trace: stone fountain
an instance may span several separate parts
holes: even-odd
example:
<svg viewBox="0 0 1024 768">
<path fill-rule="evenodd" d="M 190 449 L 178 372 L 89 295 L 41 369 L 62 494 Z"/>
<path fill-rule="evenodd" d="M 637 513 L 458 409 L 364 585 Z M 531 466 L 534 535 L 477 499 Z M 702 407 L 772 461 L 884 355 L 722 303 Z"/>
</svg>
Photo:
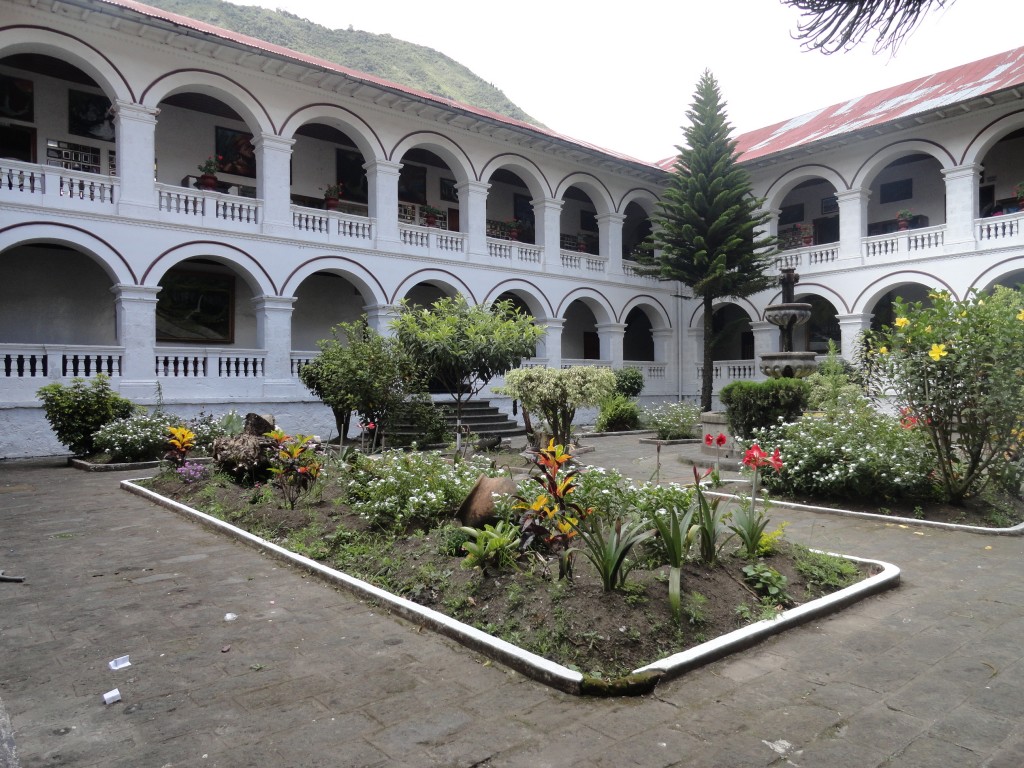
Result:
<svg viewBox="0 0 1024 768">
<path fill-rule="evenodd" d="M 760 366 L 762 373 L 771 378 L 803 378 L 813 373 L 817 366 L 814 352 L 805 351 L 793 352 L 793 327 L 807 323 L 811 315 L 811 304 L 796 302 L 794 287 L 800 280 L 793 267 L 786 267 L 781 270 L 780 284 L 782 288 L 782 303 L 769 306 L 765 309 L 765 319 L 780 327 L 782 352 L 762 354 Z"/>
</svg>

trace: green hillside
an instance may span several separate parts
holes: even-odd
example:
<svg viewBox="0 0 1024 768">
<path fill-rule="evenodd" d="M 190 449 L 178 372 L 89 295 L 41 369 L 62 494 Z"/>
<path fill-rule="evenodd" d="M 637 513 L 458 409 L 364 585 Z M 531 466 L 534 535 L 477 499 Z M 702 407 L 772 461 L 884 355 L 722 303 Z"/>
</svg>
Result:
<svg viewBox="0 0 1024 768">
<path fill-rule="evenodd" d="M 240 6 L 218 0 L 142 0 L 153 6 L 318 57 L 410 87 L 537 125 L 542 125 L 509 100 L 500 90 L 485 82 L 466 67 L 433 49 L 397 39 L 389 35 L 379 35 L 349 28 L 332 30 L 285 11 L 273 11 L 251 6 Z"/>
</svg>

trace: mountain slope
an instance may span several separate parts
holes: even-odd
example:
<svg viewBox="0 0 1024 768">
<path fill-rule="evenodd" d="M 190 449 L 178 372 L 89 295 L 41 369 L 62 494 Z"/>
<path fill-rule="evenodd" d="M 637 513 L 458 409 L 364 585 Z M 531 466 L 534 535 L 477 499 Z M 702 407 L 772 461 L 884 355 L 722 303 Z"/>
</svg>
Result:
<svg viewBox="0 0 1024 768">
<path fill-rule="evenodd" d="M 544 127 L 513 103 L 498 89 L 484 81 L 464 66 L 435 50 L 391 37 L 352 29 L 332 30 L 285 11 L 273 11 L 251 6 L 240 6 L 220 0 L 142 0 L 152 6 L 321 58 L 416 89 Z"/>
</svg>

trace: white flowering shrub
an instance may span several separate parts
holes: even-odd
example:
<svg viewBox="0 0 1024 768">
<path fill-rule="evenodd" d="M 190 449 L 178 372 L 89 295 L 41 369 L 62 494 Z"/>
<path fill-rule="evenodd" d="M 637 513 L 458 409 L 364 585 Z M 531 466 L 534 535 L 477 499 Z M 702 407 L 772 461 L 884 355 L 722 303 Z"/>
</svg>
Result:
<svg viewBox="0 0 1024 768">
<path fill-rule="evenodd" d="M 160 459 L 167 450 L 169 436 L 168 427 L 181 424 L 181 419 L 162 411 L 153 413 L 142 413 L 109 422 L 95 433 L 93 440 L 95 449 L 110 454 L 115 461 L 148 461 Z"/>
<path fill-rule="evenodd" d="M 777 446 L 785 460 L 785 466 L 777 473 L 765 473 L 762 478 L 765 488 L 778 494 L 844 498 L 855 497 L 873 501 L 931 496 L 934 486 L 932 475 L 936 462 L 924 432 L 908 422 L 877 412 L 863 398 L 843 398 L 841 404 L 821 414 L 806 414 L 795 422 L 755 431 L 755 441 L 763 445 Z"/>
<path fill-rule="evenodd" d="M 578 409 L 582 407 L 595 407 L 613 394 L 616 384 L 615 375 L 610 369 L 587 366 L 572 366 L 564 369 L 555 369 L 538 367 L 514 369 L 506 374 L 504 386 L 494 388 L 495 393 L 506 395 L 521 402 L 524 410 L 541 416 L 549 428 L 557 445 L 569 444 L 571 425 Z"/>
<path fill-rule="evenodd" d="M 700 420 L 701 414 L 700 407 L 696 404 L 680 402 L 662 404 L 645 410 L 643 421 L 656 431 L 658 439 L 668 440 L 700 437 Z"/>
<path fill-rule="evenodd" d="M 365 518 L 377 527 L 400 530 L 410 526 L 432 527 L 454 516 L 481 473 L 493 476 L 496 472 L 487 458 L 477 457 L 454 464 L 436 452 L 386 451 L 373 457 L 362 457 L 353 464 L 346 467 L 340 479 L 348 503 L 353 512 Z"/>
</svg>

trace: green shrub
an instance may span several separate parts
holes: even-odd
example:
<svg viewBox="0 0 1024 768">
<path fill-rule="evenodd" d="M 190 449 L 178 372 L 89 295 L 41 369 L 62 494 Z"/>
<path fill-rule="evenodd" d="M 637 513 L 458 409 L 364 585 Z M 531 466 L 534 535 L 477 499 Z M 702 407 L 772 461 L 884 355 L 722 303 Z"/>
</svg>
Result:
<svg viewBox="0 0 1024 768">
<path fill-rule="evenodd" d="M 94 449 L 107 453 L 116 461 L 151 461 L 160 459 L 169 448 L 169 426 L 182 424 L 181 419 L 162 411 L 151 413 L 137 413 L 122 419 L 113 420 L 101 428 L 94 434 Z"/>
<path fill-rule="evenodd" d="M 762 382 L 736 381 L 722 388 L 719 397 L 726 409 L 726 413 L 732 433 L 745 439 L 752 438 L 755 429 L 774 426 L 781 420 L 787 422 L 796 421 L 807 407 L 809 387 L 805 381 L 794 379 L 773 379 Z"/>
<path fill-rule="evenodd" d="M 643 372 L 636 368 L 628 367 L 614 370 L 615 380 L 615 389 L 616 393 L 627 398 L 634 398 L 639 397 L 643 390 L 645 382 Z"/>
<path fill-rule="evenodd" d="M 43 403 L 44 412 L 59 441 L 77 455 L 86 455 L 94 452 L 93 436 L 96 431 L 115 419 L 128 417 L 135 407 L 129 400 L 120 396 L 110 388 L 108 377 L 99 373 L 88 382 L 84 379 L 76 378 L 68 385 L 53 383 L 39 389 L 37 395 Z"/>
<path fill-rule="evenodd" d="M 658 439 L 669 440 L 699 437 L 701 412 L 698 405 L 682 402 L 663 404 L 645 411 L 643 421 L 656 431 Z"/>
<path fill-rule="evenodd" d="M 612 432 L 634 430 L 639 427 L 641 416 L 640 408 L 636 402 L 621 394 L 617 394 L 602 402 L 596 425 L 597 432 Z"/>
</svg>

